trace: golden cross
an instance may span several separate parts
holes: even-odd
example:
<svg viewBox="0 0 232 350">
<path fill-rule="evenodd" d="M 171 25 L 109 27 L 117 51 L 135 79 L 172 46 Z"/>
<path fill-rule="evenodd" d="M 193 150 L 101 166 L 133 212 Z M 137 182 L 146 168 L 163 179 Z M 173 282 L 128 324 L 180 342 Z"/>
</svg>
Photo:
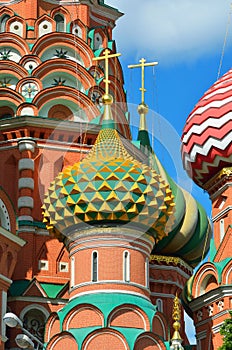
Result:
<svg viewBox="0 0 232 350">
<path fill-rule="evenodd" d="M 146 90 L 144 86 L 145 83 L 144 70 L 145 72 L 144 68 L 148 66 L 154 66 L 158 64 L 158 62 L 156 62 L 146 63 L 146 60 L 143 58 L 139 60 L 140 64 L 133 65 L 129 65 L 128 68 L 136 68 L 141 67 L 142 73 L 142 78 L 141 76 L 142 83 L 142 87 L 140 88 L 141 94 L 141 99 L 142 99 L 141 103 L 144 104 L 144 97 Z"/>
<path fill-rule="evenodd" d="M 95 60 L 105 60 L 105 80 L 104 78 L 105 86 L 105 94 L 109 95 L 109 86 L 110 82 L 109 77 L 109 58 L 111 58 L 121 56 L 121 54 L 119 53 L 114 54 L 110 54 L 109 55 L 110 51 L 109 49 L 104 49 L 106 50 L 102 53 L 105 55 L 94 58 L 92 59 Z"/>
</svg>

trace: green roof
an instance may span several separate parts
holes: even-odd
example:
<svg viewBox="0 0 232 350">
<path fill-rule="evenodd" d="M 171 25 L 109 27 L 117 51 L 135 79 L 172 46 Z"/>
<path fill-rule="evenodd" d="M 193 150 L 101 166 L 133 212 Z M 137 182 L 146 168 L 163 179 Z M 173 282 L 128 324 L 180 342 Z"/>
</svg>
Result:
<svg viewBox="0 0 232 350">
<path fill-rule="evenodd" d="M 10 296 L 21 296 L 27 288 L 31 282 L 30 280 L 19 280 L 17 281 L 13 281 L 9 289 Z"/>
<path fill-rule="evenodd" d="M 147 315 L 152 326 L 152 321 L 154 316 L 156 312 L 156 307 L 148 300 L 144 298 L 139 296 L 121 293 L 98 293 L 94 294 L 84 295 L 71 300 L 61 310 L 57 311 L 62 325 L 64 319 L 69 312 L 78 305 L 83 304 L 88 304 L 93 305 L 99 309 L 103 313 L 104 317 L 105 327 L 107 326 L 107 321 L 108 317 L 112 310 L 121 305 L 126 304 L 131 304 L 137 306 L 143 310 Z"/>
<path fill-rule="evenodd" d="M 57 296 L 64 287 L 64 284 L 58 284 L 44 283 L 40 283 L 41 286 L 49 298 L 56 298 Z"/>
</svg>

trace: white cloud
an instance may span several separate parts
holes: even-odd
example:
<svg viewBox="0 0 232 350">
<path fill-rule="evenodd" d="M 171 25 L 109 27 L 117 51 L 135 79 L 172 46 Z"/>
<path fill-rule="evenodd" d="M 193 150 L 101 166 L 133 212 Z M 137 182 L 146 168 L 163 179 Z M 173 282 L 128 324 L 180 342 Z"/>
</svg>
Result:
<svg viewBox="0 0 232 350">
<path fill-rule="evenodd" d="M 106 0 L 105 2 L 117 8 L 126 14 L 117 22 L 117 26 L 114 32 L 114 36 L 117 41 L 117 45 L 122 54 L 131 53 L 140 57 L 146 53 L 146 57 L 162 59 L 169 63 L 176 60 L 185 61 L 194 60 L 206 54 L 210 54 L 214 52 L 220 53 L 222 48 L 226 30 L 230 8 L 230 0 L 125 0 L 121 1 L 117 0 Z"/>
</svg>

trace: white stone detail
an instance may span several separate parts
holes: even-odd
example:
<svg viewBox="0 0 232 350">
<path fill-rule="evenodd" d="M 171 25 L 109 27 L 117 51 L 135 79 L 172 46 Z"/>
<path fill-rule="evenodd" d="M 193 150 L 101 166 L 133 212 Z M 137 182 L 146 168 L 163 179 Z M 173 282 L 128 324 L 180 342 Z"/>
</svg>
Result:
<svg viewBox="0 0 232 350">
<path fill-rule="evenodd" d="M 21 22 L 17 21 L 16 21 L 10 24 L 10 32 L 18 35 L 22 37 L 23 37 L 23 24 Z"/>
<path fill-rule="evenodd" d="M 31 208 L 31 210 L 34 206 L 34 201 L 32 197 L 26 196 L 21 196 L 23 197 L 19 197 L 18 200 L 18 209 L 26 207 L 27 208 Z"/>
<path fill-rule="evenodd" d="M 52 23 L 46 20 L 42 21 L 39 25 L 39 37 L 40 37 L 48 33 L 52 32 Z"/>
<path fill-rule="evenodd" d="M 35 141 L 34 141 L 30 139 L 23 139 L 19 141 L 18 142 L 19 151 L 22 152 L 26 150 L 28 151 L 29 150 L 33 153 L 35 149 L 35 145 L 36 145 Z"/>
<path fill-rule="evenodd" d="M 19 216 L 18 219 L 18 221 L 28 221 L 33 222 L 33 218 L 30 216 L 22 215 L 24 216 Z"/>
<path fill-rule="evenodd" d="M 222 300 L 218 302 L 218 309 L 219 311 L 223 311 L 224 307 L 224 301 Z"/>
<path fill-rule="evenodd" d="M 10 231 L 11 227 L 10 223 L 10 219 L 8 211 L 5 204 L 2 200 L 1 198 L 0 201 L 0 225 L 7 230 Z"/>
<path fill-rule="evenodd" d="M 34 116 L 34 112 L 33 108 L 29 107 L 26 107 L 22 108 L 20 115 L 23 116 Z"/>
<path fill-rule="evenodd" d="M 20 178 L 18 183 L 19 189 L 26 188 L 30 188 L 28 189 L 34 190 L 34 179 L 30 178 Z"/>
<path fill-rule="evenodd" d="M 24 159 L 20 159 L 18 165 L 18 169 L 19 171 L 26 170 L 30 170 L 34 171 L 34 160 L 26 158 Z"/>
<path fill-rule="evenodd" d="M 197 313 L 197 317 L 198 321 L 201 321 L 202 319 L 203 314 L 201 310 L 200 309 Z"/>
</svg>

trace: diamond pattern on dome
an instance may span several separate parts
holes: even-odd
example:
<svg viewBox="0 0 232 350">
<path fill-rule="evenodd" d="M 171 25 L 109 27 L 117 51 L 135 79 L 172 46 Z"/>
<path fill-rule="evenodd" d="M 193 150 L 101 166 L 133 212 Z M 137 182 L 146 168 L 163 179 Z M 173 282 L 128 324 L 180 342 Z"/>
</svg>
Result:
<svg viewBox="0 0 232 350">
<path fill-rule="evenodd" d="M 70 166 L 57 176 L 50 186 L 43 205 L 44 221 L 47 225 L 48 229 L 53 230 L 57 235 L 64 234 L 66 229 L 84 222 L 90 225 L 98 223 L 114 222 L 123 224 L 130 223 L 134 223 L 138 227 L 151 234 L 157 239 L 161 239 L 170 230 L 175 218 L 169 218 L 173 211 L 174 204 L 172 192 L 161 176 L 147 166 L 139 162 L 129 155 L 122 144 L 117 131 L 110 129 L 103 129 L 99 134 L 96 142 L 88 156 L 81 162 L 74 164 L 71 168 Z"/>
</svg>

